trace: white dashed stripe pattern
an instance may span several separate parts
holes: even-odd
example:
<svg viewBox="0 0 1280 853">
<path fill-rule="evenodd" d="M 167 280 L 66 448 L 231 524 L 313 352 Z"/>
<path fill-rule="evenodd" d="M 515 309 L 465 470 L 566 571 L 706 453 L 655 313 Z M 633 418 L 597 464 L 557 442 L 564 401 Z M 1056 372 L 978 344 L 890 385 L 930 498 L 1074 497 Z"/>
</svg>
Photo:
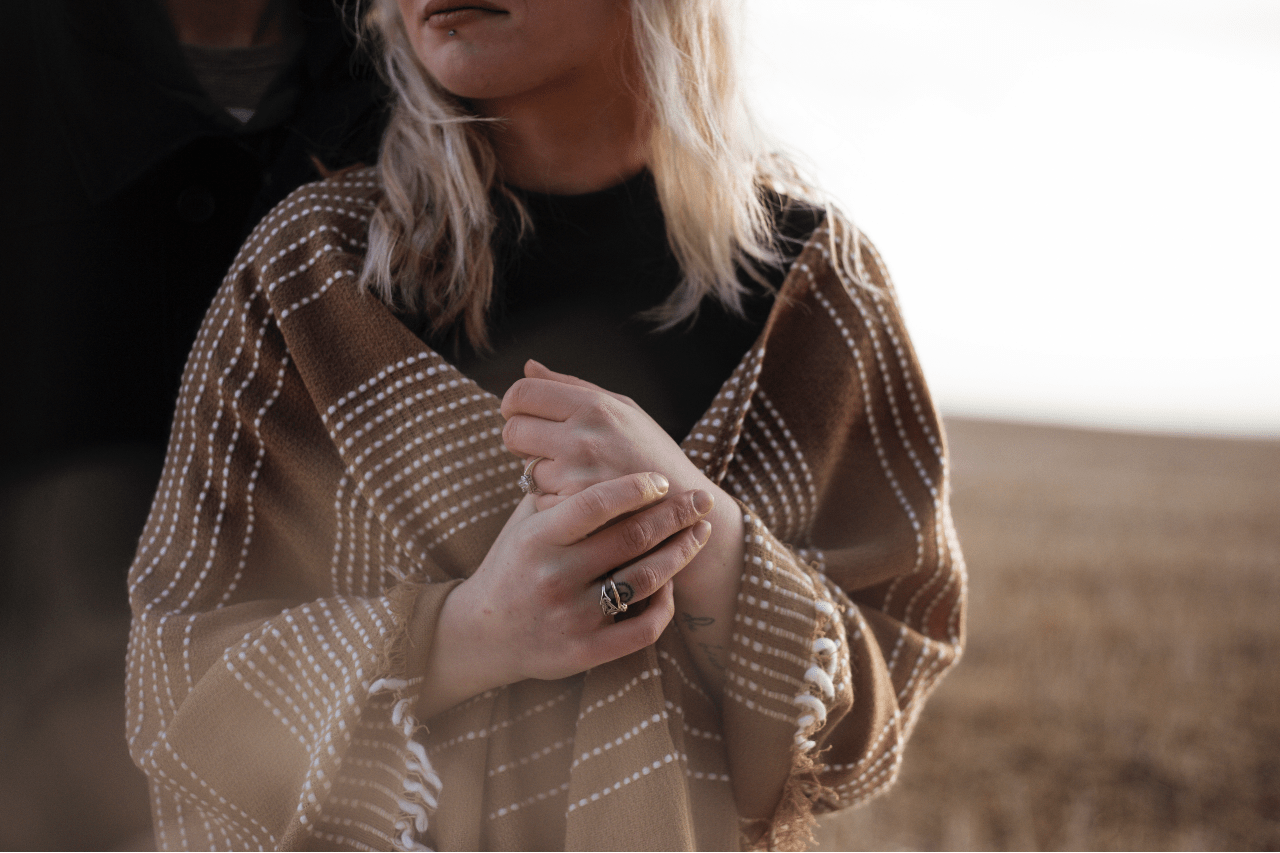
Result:
<svg viewBox="0 0 1280 853">
<path fill-rule="evenodd" d="M 502 447 L 499 402 L 418 339 L 357 282 L 378 187 L 367 169 L 304 187 L 284 201 L 252 232 L 211 307 L 187 365 L 165 469 L 129 580 L 134 616 L 129 655 L 127 732 L 132 755 L 150 778 L 158 844 L 169 849 L 325 848 L 346 849 L 610 846 L 598 833 L 638 810 L 663 816 L 645 842 L 653 847 L 799 846 L 811 813 L 860 802 L 891 785 L 923 699 L 958 657 L 963 631 L 964 571 L 950 518 L 946 446 L 878 255 L 853 227 L 832 215 L 795 262 L 764 334 L 729 377 L 681 448 L 742 503 L 745 555 L 723 697 L 711 697 L 677 631 L 667 631 L 655 646 L 562 682 L 521 682 L 472 698 L 421 726 L 413 714 L 423 681 L 407 668 L 433 618 L 454 584 L 474 570 L 517 502 L 520 462 Z M 730 768 L 755 776 L 789 769 L 782 804 L 771 824 L 737 825 Z"/>
</svg>

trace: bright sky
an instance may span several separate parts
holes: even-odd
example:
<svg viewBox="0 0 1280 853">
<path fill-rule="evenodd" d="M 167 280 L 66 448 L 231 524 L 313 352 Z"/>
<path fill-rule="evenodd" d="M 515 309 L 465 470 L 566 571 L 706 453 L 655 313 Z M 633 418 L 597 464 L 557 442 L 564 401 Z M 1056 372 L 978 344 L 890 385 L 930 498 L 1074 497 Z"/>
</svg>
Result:
<svg viewBox="0 0 1280 853">
<path fill-rule="evenodd" d="M 935 398 L 944 412 L 1113 427 L 1280 437 L 1280 2 L 1140 0 L 982 0 L 749 0 L 748 67 L 760 119 L 783 141 L 807 158 L 814 174 L 873 239 L 889 264 Z"/>
</svg>

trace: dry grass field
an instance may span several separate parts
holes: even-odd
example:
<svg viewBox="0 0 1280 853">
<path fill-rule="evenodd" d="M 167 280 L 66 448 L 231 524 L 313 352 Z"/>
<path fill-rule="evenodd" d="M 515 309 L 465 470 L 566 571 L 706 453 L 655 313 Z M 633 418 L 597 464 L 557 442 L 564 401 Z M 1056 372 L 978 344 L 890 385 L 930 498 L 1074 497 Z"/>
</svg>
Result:
<svg viewBox="0 0 1280 853">
<path fill-rule="evenodd" d="M 1190 439 L 1042 428 L 956 420 L 947 422 L 953 454 L 955 519 L 970 571 L 970 620 L 966 657 L 935 694 L 917 727 L 896 789 L 861 810 L 823 819 L 820 849 L 1280 849 L 1280 449 L 1280 442 Z"/>
<path fill-rule="evenodd" d="M 1277 849 L 1280 843 L 1280 442 L 1208 440 L 1080 431 L 956 420 L 948 422 L 954 462 L 955 517 L 971 571 L 969 641 L 966 658 L 937 692 L 920 720 L 896 789 L 860 811 L 825 818 L 818 837 L 821 849 Z M 48 532 L 25 527 L 41 613 L 26 612 L 22 646 L 7 644 L 0 701 L 0 849 L 125 849 L 145 843 L 146 796 L 123 748 L 123 645 L 127 623 L 113 589 L 76 587 L 63 562 L 127 562 L 130 543 L 84 531 L 80 544 L 66 535 L 70 523 Z M 142 511 L 122 504 L 110 470 L 89 473 L 85 489 L 54 483 L 43 499 L 73 517 L 86 515 L 82 500 L 98 500 L 91 517 Z"/>
</svg>

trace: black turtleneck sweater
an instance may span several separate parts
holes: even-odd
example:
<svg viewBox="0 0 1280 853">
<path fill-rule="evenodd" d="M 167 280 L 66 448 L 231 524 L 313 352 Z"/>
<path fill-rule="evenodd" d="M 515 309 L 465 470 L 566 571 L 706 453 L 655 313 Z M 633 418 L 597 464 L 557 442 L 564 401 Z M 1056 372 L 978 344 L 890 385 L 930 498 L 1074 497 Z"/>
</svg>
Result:
<svg viewBox="0 0 1280 853">
<path fill-rule="evenodd" d="M 428 342 L 487 390 L 500 395 L 523 374 L 523 364 L 532 357 L 555 371 L 568 373 L 632 398 L 677 441 L 684 439 L 759 334 L 772 306 L 774 294 L 743 272 L 738 278 L 749 291 L 743 301 L 745 317 L 733 316 L 713 298 L 705 299 L 695 321 L 659 332 L 656 324 L 637 315 L 662 303 L 677 286 L 681 272 L 666 240 L 664 220 L 651 174 L 645 171 L 618 186 L 585 195 L 559 196 L 517 191 L 534 225 L 523 240 L 516 240 L 516 220 L 508 202 L 496 201 L 501 223 L 495 242 L 497 268 L 490 322 L 492 353 L 480 354 L 458 340 L 457 332 L 428 338 Z M 772 206 L 786 268 L 821 220 L 819 210 L 794 204 Z M 774 289 L 782 282 L 786 269 L 762 270 Z"/>
</svg>

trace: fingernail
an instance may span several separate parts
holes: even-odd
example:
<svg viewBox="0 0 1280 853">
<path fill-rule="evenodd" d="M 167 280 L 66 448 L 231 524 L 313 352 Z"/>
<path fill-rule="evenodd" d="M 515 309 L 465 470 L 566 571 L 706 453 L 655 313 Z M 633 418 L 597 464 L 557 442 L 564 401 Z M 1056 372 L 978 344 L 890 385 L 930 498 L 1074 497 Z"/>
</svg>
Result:
<svg viewBox="0 0 1280 853">
<path fill-rule="evenodd" d="M 669 488 L 669 481 L 663 475 L 656 473 L 651 473 L 649 476 L 653 484 L 658 491 L 665 494 Z"/>
<path fill-rule="evenodd" d="M 692 531 L 694 537 L 699 546 L 705 544 L 709 537 L 711 530 L 711 524 L 703 519 L 693 526 Z"/>
<path fill-rule="evenodd" d="M 694 507 L 699 514 L 706 514 L 714 507 L 714 497 L 709 493 L 702 490 L 698 490 L 693 494 L 692 499 Z"/>
</svg>

